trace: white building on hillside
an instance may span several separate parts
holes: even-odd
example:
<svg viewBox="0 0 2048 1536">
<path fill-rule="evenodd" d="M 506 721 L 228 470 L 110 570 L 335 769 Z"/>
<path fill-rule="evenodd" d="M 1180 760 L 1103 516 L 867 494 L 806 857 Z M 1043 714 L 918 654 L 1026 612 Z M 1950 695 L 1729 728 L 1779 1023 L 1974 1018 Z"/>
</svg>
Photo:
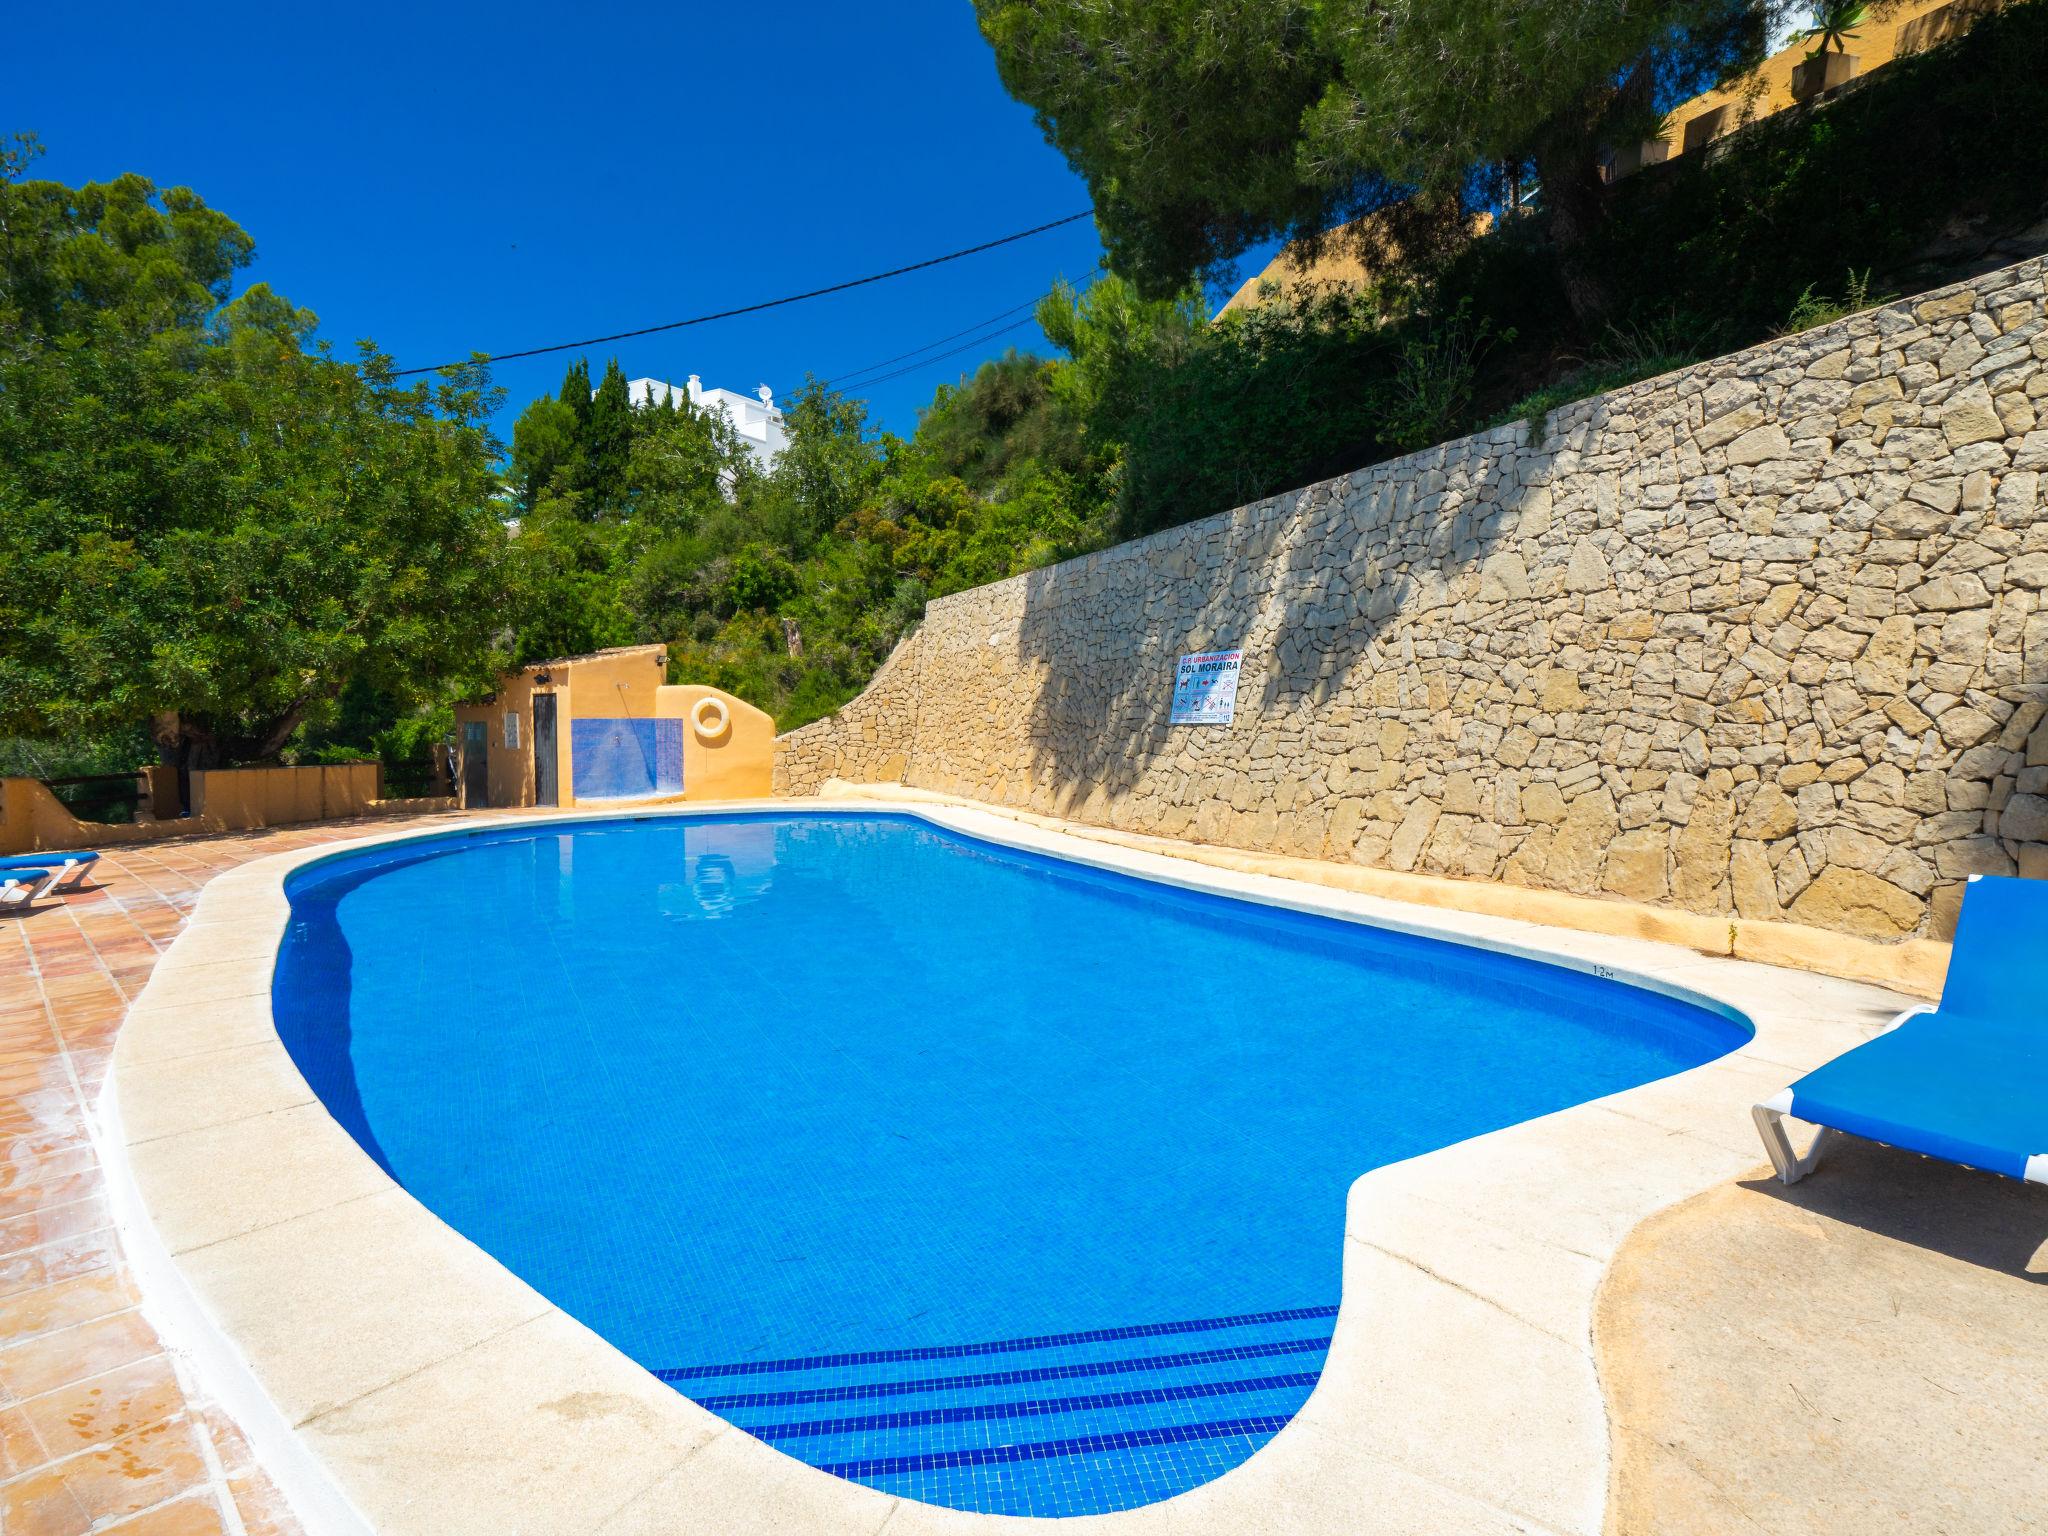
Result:
<svg viewBox="0 0 2048 1536">
<path fill-rule="evenodd" d="M 782 412 L 774 406 L 771 388 L 762 384 L 753 398 L 723 389 L 705 389 L 698 375 L 690 375 L 684 390 L 687 400 L 698 410 L 717 410 L 725 416 L 764 472 L 771 468 L 788 441 Z M 668 403 L 678 387 L 666 381 L 642 377 L 628 382 L 629 397 L 637 404 Z"/>
</svg>

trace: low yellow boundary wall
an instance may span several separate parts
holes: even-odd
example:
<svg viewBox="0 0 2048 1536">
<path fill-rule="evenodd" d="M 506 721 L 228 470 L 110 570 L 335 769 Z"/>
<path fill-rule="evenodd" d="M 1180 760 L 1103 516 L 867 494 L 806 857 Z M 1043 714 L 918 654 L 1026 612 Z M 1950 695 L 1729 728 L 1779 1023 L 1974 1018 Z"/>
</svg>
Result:
<svg viewBox="0 0 2048 1536">
<path fill-rule="evenodd" d="M 0 854 L 125 846 L 172 838 L 303 822 L 385 814 L 444 812 L 457 808 L 453 798 L 383 800 L 381 764 L 371 763 L 196 771 L 191 775 L 193 814 L 187 817 L 130 823 L 81 822 L 39 779 L 0 778 Z"/>
<path fill-rule="evenodd" d="M 26 778 L 0 778 L 0 854 L 130 845 L 168 837 L 227 830 L 218 822 L 198 818 L 121 824 L 82 822 L 39 780 Z"/>
<path fill-rule="evenodd" d="M 197 771 L 191 774 L 191 811 L 195 817 L 216 819 L 229 828 L 242 829 L 363 815 L 381 795 L 382 766 L 372 761 L 346 764 Z"/>
</svg>

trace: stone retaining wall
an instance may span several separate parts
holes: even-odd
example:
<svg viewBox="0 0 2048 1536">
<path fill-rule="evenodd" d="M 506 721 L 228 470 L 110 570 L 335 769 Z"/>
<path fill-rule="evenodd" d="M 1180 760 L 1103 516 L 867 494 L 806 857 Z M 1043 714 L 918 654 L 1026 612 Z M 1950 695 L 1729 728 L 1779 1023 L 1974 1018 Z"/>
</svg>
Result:
<svg viewBox="0 0 2048 1536">
<path fill-rule="evenodd" d="M 1947 935 L 1969 873 L 2048 874 L 2048 517 L 2048 291 L 2041 259 L 1565 408 L 1534 434 L 1518 423 L 938 602 L 860 699 L 779 742 L 777 792 L 812 793 L 828 778 L 909 784 L 1146 833 L 1801 923 L 1876 939 Z M 1172 680 L 1180 654 L 1240 647 L 1246 656 L 1233 725 L 1169 726 Z"/>
</svg>

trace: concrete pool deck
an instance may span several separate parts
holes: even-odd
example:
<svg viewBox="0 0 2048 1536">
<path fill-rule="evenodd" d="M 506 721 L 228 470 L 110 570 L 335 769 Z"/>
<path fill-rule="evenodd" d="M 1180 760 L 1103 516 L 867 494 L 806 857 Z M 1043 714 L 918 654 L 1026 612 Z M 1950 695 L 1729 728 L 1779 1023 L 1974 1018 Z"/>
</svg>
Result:
<svg viewBox="0 0 2048 1536">
<path fill-rule="evenodd" d="M 209 1394 L 227 1399 L 314 1531 L 965 1530 L 994 1520 L 900 1501 L 794 1463 L 682 1400 L 532 1292 L 389 1184 L 316 1104 L 268 1029 L 268 964 L 284 919 L 283 872 L 367 829 L 318 828 L 203 844 L 182 898 L 233 858 L 289 850 L 214 879 L 190 927 L 121 1030 L 108 1142 L 144 1298 Z M 1236 1472 L 1166 1503 L 1083 1523 L 1145 1531 L 1597 1531 L 1632 1498 L 1627 1453 L 1610 1510 L 1608 1420 L 1593 1352 L 1595 1293 L 1625 1237 L 1647 1215 L 1759 1169 L 1747 1104 L 1881 1025 L 1904 1001 L 1882 990 L 1651 945 L 1411 907 L 1086 843 L 965 807 L 925 813 L 978 834 L 1161 877 L 1498 944 L 1534 947 L 1709 995 L 1756 1018 L 1758 1040 L 1708 1067 L 1374 1172 L 1351 1191 L 1344 1302 L 1327 1373 L 1301 1416 Z M 130 1525 L 144 1530 L 271 1530 L 230 1511 L 215 1525 Z M 0 929 L 30 947 L 61 912 Z M 1881 1399 L 1891 1382 L 1877 1362 L 1853 1388 Z M 153 944 L 168 936 L 183 908 L 172 902 Z M 1749 1325 L 1769 1334 L 1771 1295 Z M 15 1344 L 0 1332 L 0 1384 Z M 0 1495 L 23 1479 L 0 1465 Z M 121 997 L 149 970 L 137 957 Z M 118 997 L 95 1040 L 118 1025 Z M 84 1532 L 94 1523 L 21 1527 Z"/>
<path fill-rule="evenodd" d="M 1611 1523 L 1614 1536 L 1716 1536 L 1740 1530 L 1795 1536 L 1896 1531 L 2014 1532 L 2048 1528 L 2048 1190 L 1858 1141 L 1835 1145 L 1820 1173 L 1789 1189 L 1763 1175 L 1723 1185 L 1648 1220 L 1623 1247 L 1602 1290 L 1595 1332 L 1617 1443 Z"/>
</svg>

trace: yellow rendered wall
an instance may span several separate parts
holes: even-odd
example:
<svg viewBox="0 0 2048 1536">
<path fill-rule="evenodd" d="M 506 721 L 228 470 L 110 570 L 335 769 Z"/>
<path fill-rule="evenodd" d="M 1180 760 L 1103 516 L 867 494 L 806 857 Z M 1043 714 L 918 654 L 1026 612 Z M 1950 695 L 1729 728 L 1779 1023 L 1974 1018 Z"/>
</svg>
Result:
<svg viewBox="0 0 2048 1536">
<path fill-rule="evenodd" d="M 94 849 L 203 830 L 223 830 L 216 825 L 202 825 L 187 821 L 154 825 L 85 823 L 78 821 L 41 780 L 17 778 L 0 781 L 0 854 Z"/>
<path fill-rule="evenodd" d="M 457 790 L 466 780 L 466 764 L 460 761 L 463 722 L 473 720 L 485 722 L 487 746 L 488 804 L 495 807 L 522 807 L 534 804 L 534 785 L 531 730 L 532 714 L 533 674 L 531 670 L 502 677 L 497 694 L 489 703 L 461 706 L 456 710 L 458 747 Z M 515 749 L 506 745 L 503 721 L 508 713 L 519 717 L 519 746 Z"/>
<path fill-rule="evenodd" d="M 681 718 L 684 722 L 684 799 L 709 800 L 764 798 L 772 793 L 775 740 L 775 722 L 764 712 L 720 690 L 702 685 L 660 687 L 655 714 L 661 718 Z M 691 714 L 699 700 L 709 697 L 719 700 L 727 710 L 728 724 L 722 732 L 708 738 L 697 730 Z"/>
<path fill-rule="evenodd" d="M 657 695 L 666 682 L 666 648 L 657 646 L 576 659 L 569 664 L 567 696 L 558 707 L 557 742 L 562 804 L 579 804 L 573 782 L 572 719 L 650 719 L 656 716 Z"/>
<path fill-rule="evenodd" d="M 45 786 L 31 779 L 0 779 L 0 855 L 31 851 L 37 846 L 34 835 L 34 820 L 31 808 L 31 790 L 41 790 L 46 797 L 49 793 Z"/>
<path fill-rule="evenodd" d="M 235 830 L 365 815 L 381 794 L 381 764 L 366 763 L 194 771 L 191 775 L 193 814 Z"/>
<path fill-rule="evenodd" d="M 571 746 L 571 721 L 577 718 L 654 718 L 657 692 L 665 682 L 666 647 L 651 645 L 538 664 L 502 677 L 492 702 L 457 707 L 457 794 L 464 779 L 461 724 L 473 720 L 485 722 L 488 747 L 489 805 L 519 809 L 537 804 L 533 749 L 533 699 L 536 692 L 555 695 L 558 802 L 565 807 L 576 804 Z M 507 747 L 503 719 L 509 713 L 518 715 L 519 746 Z M 544 687 L 536 681 L 544 673 L 550 680 Z"/>
<path fill-rule="evenodd" d="M 564 724 L 570 718 L 654 718 L 658 691 L 665 683 L 665 649 L 653 646 L 642 650 L 577 659 L 568 664 L 569 698 L 560 717 Z M 562 731 L 566 751 L 567 730 Z"/>
<path fill-rule="evenodd" d="M 40 780 L 25 778 L 0 779 L 0 854 L 96 849 L 100 847 L 147 841 L 154 838 L 200 831 L 223 830 L 219 826 L 188 821 L 156 824 L 104 824 L 79 822 Z"/>
<path fill-rule="evenodd" d="M 0 854 L 89 849 L 136 844 L 172 837 L 362 815 L 374 810 L 381 794 L 381 765 L 374 763 L 198 771 L 191 775 L 193 806 L 190 818 L 116 824 L 79 822 L 40 780 L 24 778 L 0 779 Z"/>
<path fill-rule="evenodd" d="M 1908 0 L 1894 7 L 1871 6 L 1870 13 L 1847 40 L 1844 52 L 1858 61 L 1853 78 L 1866 76 L 1890 61 L 1960 35 L 1977 17 L 1999 8 L 2006 0 Z M 1769 57 L 1754 73 L 1682 104 L 1667 116 L 1664 137 L 1672 157 L 1683 153 L 1687 123 L 1725 105 L 1730 109 L 1715 137 L 1793 106 L 1792 78 L 1794 70 L 1814 51 L 1812 41 L 1800 41 Z"/>
<path fill-rule="evenodd" d="M 150 813 L 160 819 L 170 819 L 179 815 L 184 808 L 180 801 L 177 769 L 166 765 L 149 765 L 140 770 L 147 786 L 146 803 Z"/>
<path fill-rule="evenodd" d="M 0 854 L 99 849 L 203 832 L 229 830 L 216 819 L 198 817 L 154 823 L 81 823 L 41 780 L 25 778 L 0 779 Z"/>
</svg>

